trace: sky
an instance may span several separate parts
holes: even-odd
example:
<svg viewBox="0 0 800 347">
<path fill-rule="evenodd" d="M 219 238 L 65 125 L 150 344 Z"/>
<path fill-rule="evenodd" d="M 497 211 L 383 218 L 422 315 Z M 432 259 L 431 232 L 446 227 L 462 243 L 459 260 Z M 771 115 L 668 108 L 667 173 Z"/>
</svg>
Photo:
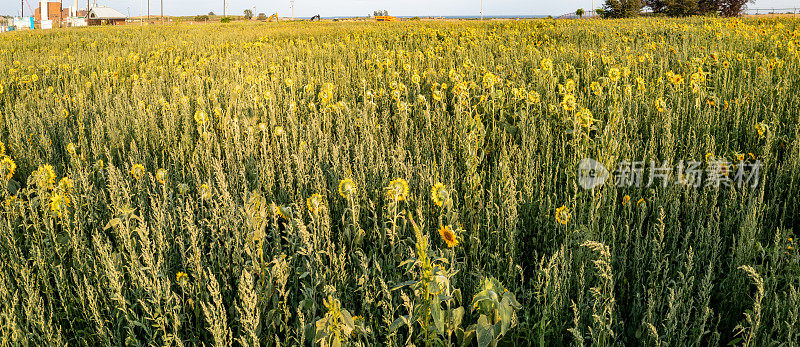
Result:
<svg viewBox="0 0 800 347">
<path fill-rule="evenodd" d="M 319 14 L 324 17 L 365 16 L 376 10 L 388 10 L 390 15 L 399 16 L 476 16 L 480 14 L 481 0 L 294 0 L 294 17 L 309 17 Z M 579 8 L 588 9 L 601 6 L 602 0 L 483 0 L 483 10 L 485 15 L 551 15 L 556 16 L 573 12 Z M 223 11 L 223 0 L 164 0 L 164 14 L 181 16 L 201 14 L 206 14 L 211 11 L 221 15 Z M 290 0 L 227 0 L 227 14 L 242 14 L 245 8 L 255 9 L 255 13 L 263 12 L 268 15 L 277 12 L 282 18 L 291 16 Z M 126 15 L 137 16 L 146 12 L 147 0 L 89 0 L 101 5 L 111 6 Z M 749 4 L 749 8 L 755 9 L 800 7 L 798 0 L 756 0 L 755 4 Z M 21 0 L 0 0 L 0 15 L 19 15 Z M 26 0 L 25 8 L 26 16 L 32 12 L 29 8 L 35 9 L 39 6 L 36 0 Z M 151 14 L 159 14 L 161 0 L 151 0 L 150 7 Z M 86 8 L 86 0 L 78 0 L 78 7 Z M 71 6 L 75 0 L 64 0 L 64 7 Z"/>
</svg>

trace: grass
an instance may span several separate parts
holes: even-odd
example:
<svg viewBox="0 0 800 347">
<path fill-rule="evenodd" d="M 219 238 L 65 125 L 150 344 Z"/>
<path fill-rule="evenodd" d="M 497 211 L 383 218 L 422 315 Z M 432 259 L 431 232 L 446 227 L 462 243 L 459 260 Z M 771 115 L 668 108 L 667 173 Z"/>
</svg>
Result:
<svg viewBox="0 0 800 347">
<path fill-rule="evenodd" d="M 0 344 L 144 345 L 312 345 L 506 345 L 510 344 L 677 345 L 797 345 L 800 341 L 800 269 L 796 235 L 800 170 L 800 21 L 794 18 L 399 22 L 391 23 L 247 23 L 75 29 L 0 34 L 0 138 L 4 146 L 0 172 Z M 677 173 L 665 185 L 649 183 L 649 165 L 640 186 L 616 186 L 612 180 L 590 191 L 580 187 L 577 167 L 582 158 L 593 158 L 611 169 L 626 161 L 695 162 L 706 179 L 724 161 L 728 179 L 740 168 L 760 163 L 758 186 L 694 186 L 677 183 Z"/>
</svg>

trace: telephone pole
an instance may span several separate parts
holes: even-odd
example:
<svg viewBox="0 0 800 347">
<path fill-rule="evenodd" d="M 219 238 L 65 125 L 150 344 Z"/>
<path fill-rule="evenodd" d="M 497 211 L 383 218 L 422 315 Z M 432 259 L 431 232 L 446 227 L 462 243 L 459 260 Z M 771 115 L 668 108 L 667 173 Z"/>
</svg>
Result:
<svg viewBox="0 0 800 347">
<path fill-rule="evenodd" d="M 223 18 L 226 17 L 227 17 L 226 12 L 227 4 L 226 6 L 226 1 L 224 1 L 223 4 Z"/>
<path fill-rule="evenodd" d="M 162 26 L 164 23 L 163 6 L 163 0 L 161 0 L 160 10 L 161 20 Z"/>
<path fill-rule="evenodd" d="M 147 0 L 147 24 L 150 24 L 150 0 Z"/>
<path fill-rule="evenodd" d="M 294 19 L 294 0 L 289 1 L 291 2 L 291 17 L 293 21 Z"/>
<path fill-rule="evenodd" d="M 480 12 L 481 20 L 483 20 L 483 0 L 481 0 L 480 5 Z"/>
</svg>

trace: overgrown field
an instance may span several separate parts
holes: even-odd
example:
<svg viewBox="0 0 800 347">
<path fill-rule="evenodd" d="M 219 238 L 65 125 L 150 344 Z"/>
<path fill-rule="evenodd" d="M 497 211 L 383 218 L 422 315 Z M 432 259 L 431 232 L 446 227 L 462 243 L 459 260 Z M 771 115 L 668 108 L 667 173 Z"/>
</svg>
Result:
<svg viewBox="0 0 800 347">
<path fill-rule="evenodd" d="M 280 23 L 90 28 L 0 34 L 0 139 L 3 143 L 0 176 L 0 345 L 448 345 L 741 345 L 800 344 L 800 271 L 797 234 L 800 215 L 800 20 L 790 18 L 732 19 L 688 19 L 456 22 L 339 23 Z M 612 172 L 605 184 L 584 190 L 578 166 L 584 158 L 594 158 Z M 652 183 L 651 160 L 660 166 L 695 161 L 704 181 L 692 185 L 679 170 Z M 616 167 L 637 160 L 645 163 L 641 182 L 625 185 Z M 741 186 L 734 180 L 745 166 L 752 180 Z"/>
</svg>

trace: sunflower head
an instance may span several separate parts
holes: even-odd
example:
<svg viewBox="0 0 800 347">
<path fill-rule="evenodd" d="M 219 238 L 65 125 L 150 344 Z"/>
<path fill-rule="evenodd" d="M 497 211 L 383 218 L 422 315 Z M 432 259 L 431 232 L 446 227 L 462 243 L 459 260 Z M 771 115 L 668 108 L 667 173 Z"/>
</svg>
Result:
<svg viewBox="0 0 800 347">
<path fill-rule="evenodd" d="M 344 198 L 348 198 L 352 196 L 356 189 L 354 182 L 349 178 L 347 178 L 340 181 L 338 187 L 338 191 L 340 195 Z"/>
<path fill-rule="evenodd" d="M 7 156 L 3 156 L 2 160 L 0 160 L 0 176 L 8 180 L 12 177 L 16 169 L 16 165 L 12 158 Z"/>
<path fill-rule="evenodd" d="M 189 279 L 188 275 L 184 272 L 178 272 L 176 275 L 176 281 L 177 281 L 179 285 L 184 286 L 187 284 L 188 284 Z"/>
<path fill-rule="evenodd" d="M 59 194 L 54 194 L 51 198 L 50 204 L 50 208 L 52 212 L 57 213 L 58 217 L 62 217 L 65 211 L 67 206 L 70 202 L 69 198 L 63 195 Z"/>
<path fill-rule="evenodd" d="M 319 194 L 314 194 L 306 200 L 307 206 L 310 212 L 315 215 L 319 214 L 320 210 L 322 209 L 323 203 L 323 199 L 321 195 Z"/>
<path fill-rule="evenodd" d="M 566 225 L 571 217 L 571 214 L 569 209 L 564 205 L 560 206 L 562 207 L 557 208 L 556 213 L 556 221 L 561 224 Z"/>
<path fill-rule="evenodd" d="M 33 174 L 34 176 L 34 180 L 37 186 L 42 189 L 50 189 L 54 187 L 55 181 L 56 176 L 51 165 L 43 165 L 38 168 Z"/>
<path fill-rule="evenodd" d="M 622 206 L 627 205 L 627 204 L 630 200 L 631 199 L 629 195 L 625 195 L 622 200 Z"/>
<path fill-rule="evenodd" d="M 446 244 L 447 246 L 453 248 L 451 247 L 457 246 L 459 242 L 455 234 L 451 229 L 449 226 L 445 225 L 440 227 L 438 231 L 442 239 Z"/>
<path fill-rule="evenodd" d="M 145 169 L 143 165 L 139 164 L 135 164 L 131 169 L 130 172 L 133 177 L 138 180 L 139 179 L 143 177 L 145 173 Z"/>
<path fill-rule="evenodd" d="M 392 180 L 389 185 L 386 189 L 386 193 L 389 198 L 394 201 L 404 201 L 408 197 L 409 191 L 409 187 L 407 181 L 401 178 L 397 178 Z"/>
<path fill-rule="evenodd" d="M 161 168 L 157 170 L 156 175 L 156 179 L 159 183 L 164 184 L 165 184 L 168 178 L 168 174 L 166 170 L 162 168 Z"/>
<path fill-rule="evenodd" d="M 449 203 L 450 194 L 446 188 L 442 183 L 436 183 L 433 187 L 431 191 L 431 197 L 433 201 L 436 205 L 440 207 L 444 205 L 445 203 Z"/>
<path fill-rule="evenodd" d="M 209 185 L 207 184 L 202 184 L 198 189 L 199 194 L 201 199 L 205 200 L 209 200 L 211 197 L 211 189 Z"/>
</svg>

